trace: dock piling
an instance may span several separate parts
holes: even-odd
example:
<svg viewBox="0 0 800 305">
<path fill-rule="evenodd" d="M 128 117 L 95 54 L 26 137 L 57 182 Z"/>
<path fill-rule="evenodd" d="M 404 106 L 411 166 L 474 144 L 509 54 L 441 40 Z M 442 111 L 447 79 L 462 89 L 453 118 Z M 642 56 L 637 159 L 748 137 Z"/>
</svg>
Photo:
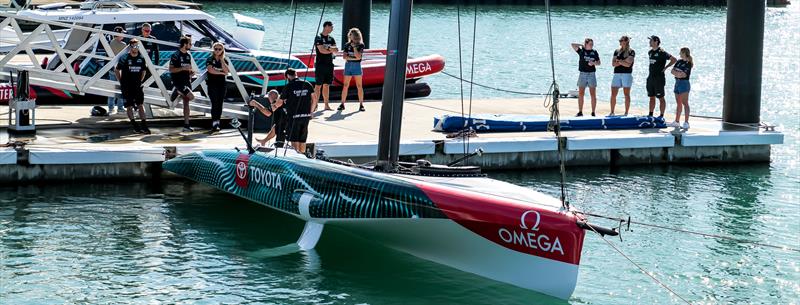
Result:
<svg viewBox="0 0 800 305">
<path fill-rule="evenodd" d="M 723 105 L 723 121 L 728 123 L 745 124 L 756 124 L 760 122 L 760 115 L 762 72 L 764 29 L 766 4 L 765 0 L 728 0 L 727 7 L 725 70 Z"/>
</svg>

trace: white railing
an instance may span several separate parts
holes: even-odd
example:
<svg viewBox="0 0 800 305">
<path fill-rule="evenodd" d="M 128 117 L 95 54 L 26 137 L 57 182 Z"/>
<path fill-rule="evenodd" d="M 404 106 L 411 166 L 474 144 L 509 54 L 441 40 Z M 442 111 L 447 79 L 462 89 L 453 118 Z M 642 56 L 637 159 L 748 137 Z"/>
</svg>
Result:
<svg viewBox="0 0 800 305">
<path fill-rule="evenodd" d="M 108 37 L 121 36 L 155 43 L 161 46 L 179 47 L 177 43 L 118 33 L 84 26 L 52 21 L 33 19 L 0 12 L 0 29 L 10 27 L 17 37 L 0 37 L 0 43 L 15 44 L 14 48 L 4 54 L 0 54 L 0 80 L 8 78 L 8 70 L 28 70 L 30 77 L 30 84 L 64 90 L 80 95 L 90 94 L 111 97 L 121 97 L 120 87 L 118 81 L 108 80 L 105 76 L 114 69 L 120 57 L 128 52 L 129 47 L 114 55 Z M 155 65 L 148 56 L 144 56 L 149 74 L 144 83 L 145 104 L 173 109 L 181 103 L 180 97 L 170 101 L 170 93 L 160 77 L 169 71 L 168 62 L 163 65 Z M 241 54 L 230 54 L 226 53 L 226 58 L 230 72 L 231 79 L 243 101 L 249 100 L 249 95 L 231 60 L 251 62 L 265 81 L 260 93 L 265 95 L 269 78 L 267 72 L 255 57 Z M 53 32 L 53 27 L 65 28 L 71 31 L 82 31 L 89 34 L 86 41 L 74 50 L 64 48 Z M 73 63 L 79 60 L 83 62 L 91 59 L 104 62 L 92 76 L 82 76 L 75 69 Z M 58 66 L 51 70 L 41 66 L 33 50 L 50 52 L 58 57 L 61 62 Z M 247 112 L 245 104 L 231 103 L 223 103 L 223 114 L 245 119 Z M 200 89 L 208 93 L 205 82 L 207 74 L 206 69 L 200 69 L 192 56 L 192 67 L 199 72 L 197 77 L 191 84 L 192 91 Z M 210 102 L 207 97 L 196 95 L 196 99 L 189 103 L 193 111 L 210 112 Z M 23 32 L 17 21 L 39 24 L 32 32 Z M 193 47 L 193 51 L 212 52 L 211 49 Z M 99 54 L 95 51 L 99 45 L 105 50 L 107 54 Z M 141 43 L 136 46 L 142 54 L 147 54 Z M 155 83 L 155 88 L 150 87 Z"/>
</svg>

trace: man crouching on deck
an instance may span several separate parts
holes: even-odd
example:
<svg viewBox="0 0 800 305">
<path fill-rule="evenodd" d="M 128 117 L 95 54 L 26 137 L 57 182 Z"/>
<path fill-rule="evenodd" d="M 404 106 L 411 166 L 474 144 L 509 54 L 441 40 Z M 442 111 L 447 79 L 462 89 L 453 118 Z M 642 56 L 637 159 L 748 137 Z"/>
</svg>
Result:
<svg viewBox="0 0 800 305">
<path fill-rule="evenodd" d="M 314 88 L 309 82 L 298 79 L 294 69 L 290 68 L 285 71 L 285 76 L 288 82 L 284 87 L 280 97 L 284 102 L 284 106 L 287 110 L 289 119 L 286 126 L 286 130 L 288 133 L 288 139 L 295 150 L 301 153 L 305 153 L 309 122 L 312 117 L 312 111 L 317 107 L 316 102 L 312 102 L 312 95 L 314 92 Z"/>
<path fill-rule="evenodd" d="M 275 144 L 275 147 L 283 147 L 286 136 L 286 122 L 288 114 L 285 107 L 283 107 L 283 100 L 279 99 L 279 94 L 277 90 L 270 90 L 267 95 L 266 98 L 270 106 L 266 107 L 262 105 L 261 101 L 265 98 L 261 96 L 253 96 L 249 102 L 249 106 L 257 108 L 265 117 L 271 117 L 271 127 L 264 139 L 257 140 L 261 146 L 266 146 L 266 143 L 272 138 L 277 136 Z"/>
</svg>

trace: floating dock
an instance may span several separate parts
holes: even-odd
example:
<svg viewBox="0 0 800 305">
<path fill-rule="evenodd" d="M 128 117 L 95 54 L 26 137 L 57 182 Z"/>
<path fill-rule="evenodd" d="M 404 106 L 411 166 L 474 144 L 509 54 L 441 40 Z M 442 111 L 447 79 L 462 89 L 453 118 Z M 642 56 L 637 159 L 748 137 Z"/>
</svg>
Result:
<svg viewBox="0 0 800 305">
<path fill-rule="evenodd" d="M 38 131 L 35 137 L 9 136 L 6 127 L 0 128 L 0 143 L 10 143 L 0 149 L 0 182 L 27 182 L 53 180 L 134 178 L 145 179 L 161 176 L 161 162 L 174 156 L 200 150 L 246 148 L 241 135 L 234 129 L 223 129 L 220 133 L 210 134 L 205 130 L 188 133 L 180 133 L 182 121 L 177 112 L 162 110 L 156 113 L 157 118 L 149 121 L 153 135 L 134 135 L 126 117 L 119 114 L 108 117 L 89 117 L 91 106 L 39 106 L 36 113 Z M 567 166 L 617 166 L 647 164 L 770 162 L 770 145 L 784 143 L 781 131 L 767 131 L 762 128 L 741 126 L 726 126 L 735 130 L 725 129 L 720 119 L 692 118 L 690 131 L 676 134 L 672 129 L 562 131 Z M 448 139 L 445 134 L 432 131 L 434 115 L 461 115 L 460 100 L 419 99 L 405 101 L 400 152 L 402 160 L 426 159 L 436 163 L 447 163 L 481 147 L 485 153 L 468 160 L 466 164 L 480 165 L 487 170 L 511 170 L 556 167 L 558 163 L 558 139 L 549 132 L 482 133 L 466 142 L 459 139 Z M 308 141 L 332 158 L 359 163 L 374 161 L 377 150 L 380 102 L 366 102 L 366 112 L 357 112 L 357 103 L 348 103 L 345 111 L 317 112 L 318 116 L 310 124 Z M 541 99 L 493 99 L 472 101 L 473 113 L 547 114 Z M 561 114 L 577 113 L 577 99 L 561 99 Z M 196 116 L 192 125 L 208 128 L 210 121 L 208 117 Z M 7 106 L 0 106 L 0 126 L 6 126 Z M 607 103 L 600 103 L 598 114 L 608 113 Z M 633 109 L 632 114 L 643 114 L 642 110 Z M 256 133 L 257 138 L 263 137 L 263 133 Z"/>
</svg>

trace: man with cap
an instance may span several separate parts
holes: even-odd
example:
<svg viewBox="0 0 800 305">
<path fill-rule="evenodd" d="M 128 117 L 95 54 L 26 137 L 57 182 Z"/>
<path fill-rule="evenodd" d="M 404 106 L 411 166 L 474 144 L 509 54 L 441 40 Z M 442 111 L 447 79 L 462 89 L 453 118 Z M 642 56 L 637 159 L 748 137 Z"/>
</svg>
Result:
<svg viewBox="0 0 800 305">
<path fill-rule="evenodd" d="M 646 85 L 647 92 L 649 99 L 649 112 L 648 116 L 653 116 L 655 105 L 655 98 L 659 99 L 660 113 L 659 117 L 663 117 L 666 107 L 666 103 L 664 95 L 665 81 L 665 71 L 677 61 L 675 57 L 668 53 L 660 47 L 660 38 L 654 35 L 649 37 L 649 43 L 651 48 L 648 52 L 649 60 L 649 72 Z"/>
<path fill-rule="evenodd" d="M 118 61 L 115 72 L 116 76 L 119 81 L 123 97 L 125 100 L 125 106 L 127 109 L 127 115 L 136 133 L 140 133 L 151 134 L 147 126 L 144 108 L 142 107 L 144 98 L 142 84 L 145 77 L 146 64 L 143 56 L 139 51 L 139 40 L 134 38 L 129 43 L 129 53 Z M 137 108 L 141 122 L 141 126 L 135 121 L 133 109 Z"/>
</svg>

